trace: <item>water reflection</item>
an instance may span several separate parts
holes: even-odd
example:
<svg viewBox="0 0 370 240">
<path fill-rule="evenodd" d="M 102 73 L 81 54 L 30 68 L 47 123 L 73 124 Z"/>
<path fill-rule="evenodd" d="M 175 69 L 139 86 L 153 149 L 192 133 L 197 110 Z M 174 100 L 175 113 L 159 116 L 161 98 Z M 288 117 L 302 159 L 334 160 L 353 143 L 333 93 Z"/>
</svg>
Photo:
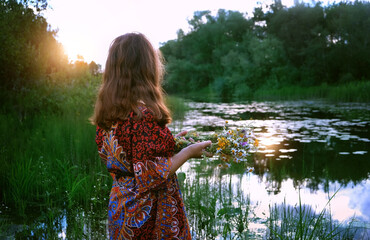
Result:
<svg viewBox="0 0 370 240">
<path fill-rule="evenodd" d="M 77 207 L 69 210 L 55 209 L 48 209 L 48 212 L 35 212 L 31 215 L 27 215 L 27 218 L 20 218 L 12 214 L 11 210 L 4 206 L 0 206 L 2 215 L 0 215 L 0 239 L 108 239 L 107 218 L 106 202 L 98 208 L 92 205 L 90 210 L 82 209 Z"/>
<path fill-rule="evenodd" d="M 258 203 L 262 212 L 266 215 L 266 206 L 275 202 L 283 202 L 285 198 L 292 205 L 297 204 L 299 188 L 305 204 L 309 204 L 320 209 L 328 202 L 328 197 L 340 188 L 338 193 L 331 203 L 334 219 L 343 220 L 354 215 L 369 224 L 370 212 L 370 180 L 369 143 L 370 107 L 366 104 L 334 104 L 319 102 L 306 101 L 304 102 L 255 102 L 243 104 L 188 103 L 191 108 L 182 121 L 176 121 L 170 126 L 174 132 L 182 129 L 199 131 L 207 134 L 223 127 L 226 119 L 231 127 L 250 125 L 255 126 L 255 134 L 260 141 L 261 147 L 255 155 L 255 172 L 245 180 L 247 175 L 242 171 L 230 171 L 224 174 L 239 174 L 238 178 L 242 178 L 244 191 L 250 195 L 251 202 Z M 195 166 L 189 163 L 191 167 L 184 165 L 184 170 L 189 175 L 201 172 L 203 176 L 211 176 L 215 174 L 215 170 L 211 168 L 189 170 Z"/>
</svg>

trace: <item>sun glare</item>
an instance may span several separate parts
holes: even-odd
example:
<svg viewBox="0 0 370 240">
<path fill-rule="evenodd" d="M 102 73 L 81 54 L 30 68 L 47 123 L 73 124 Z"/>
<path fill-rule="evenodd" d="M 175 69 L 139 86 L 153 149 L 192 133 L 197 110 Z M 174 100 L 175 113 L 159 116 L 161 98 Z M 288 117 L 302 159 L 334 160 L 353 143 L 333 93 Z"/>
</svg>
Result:
<svg viewBox="0 0 370 240">
<path fill-rule="evenodd" d="M 278 145 L 284 140 L 280 137 L 271 136 L 267 136 L 265 137 L 259 138 L 260 140 L 260 144 L 264 146 Z"/>
<path fill-rule="evenodd" d="M 69 61 L 74 62 L 77 60 L 81 60 L 81 56 L 85 62 L 88 62 L 92 61 L 92 52 L 91 50 L 92 48 L 87 40 L 82 37 L 76 38 L 78 37 L 69 37 L 61 39 L 60 40 L 64 48 L 66 54 L 68 55 Z"/>
</svg>

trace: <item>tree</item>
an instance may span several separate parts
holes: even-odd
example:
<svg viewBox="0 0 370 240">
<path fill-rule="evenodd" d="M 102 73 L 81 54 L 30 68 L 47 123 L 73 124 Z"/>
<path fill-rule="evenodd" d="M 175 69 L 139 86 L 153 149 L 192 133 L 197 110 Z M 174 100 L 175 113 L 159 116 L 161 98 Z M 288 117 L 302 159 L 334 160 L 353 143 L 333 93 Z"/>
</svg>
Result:
<svg viewBox="0 0 370 240">
<path fill-rule="evenodd" d="M 349 75 L 353 79 L 370 79 L 370 72 L 369 68 L 370 64 L 370 10 L 370 3 L 365 3 L 356 1 L 354 4 L 345 3 L 341 3 L 333 5 L 327 8 L 325 12 L 328 32 L 327 43 L 329 47 L 328 60 L 329 64 L 327 69 L 333 82 L 341 79 L 345 81 L 344 77 L 348 78 Z"/>
<path fill-rule="evenodd" d="M 29 4 L 35 4 L 40 7 L 44 7 L 44 5 L 40 6 L 38 4 L 46 4 L 46 1 L 23 1 L 20 3 L 14 0 L 0 0 L 0 38 L 1 42 L 0 47 L 0 65 L 1 87 L 8 89 L 18 89 L 24 86 L 31 85 L 38 79 L 44 76 L 60 69 L 67 64 L 67 59 L 60 44 L 55 39 L 56 31 L 51 31 L 46 21 L 42 16 L 35 14 L 33 10 L 26 5 Z"/>
<path fill-rule="evenodd" d="M 97 64 L 93 61 L 91 61 L 89 65 L 89 70 L 90 74 L 93 74 L 91 75 L 96 76 L 100 73 L 101 73 L 101 65 L 99 64 Z"/>
<path fill-rule="evenodd" d="M 189 21 L 192 30 L 186 34 L 182 31 L 178 31 L 178 38 L 165 43 L 161 48 L 164 56 L 168 63 L 165 88 L 173 93 L 179 92 L 198 92 L 203 93 L 205 89 L 213 89 L 213 96 L 217 96 L 222 100 L 238 99 L 251 95 L 255 91 L 261 88 L 278 88 L 289 85 L 316 86 L 325 83 L 333 84 L 344 82 L 370 78 L 370 9 L 370 3 L 357 2 L 336 4 L 325 8 L 319 3 L 310 5 L 296 2 L 295 6 L 288 8 L 284 7 L 280 0 L 276 0 L 267 11 L 261 7 L 255 9 L 253 17 L 249 19 L 239 12 L 220 9 L 214 17 L 209 11 L 196 12 L 193 19 Z"/>
<path fill-rule="evenodd" d="M 30 8 L 35 8 L 37 12 L 38 12 L 42 11 L 46 9 L 48 5 L 47 0 L 19 0 L 19 4 L 20 3 L 26 7 Z"/>
</svg>

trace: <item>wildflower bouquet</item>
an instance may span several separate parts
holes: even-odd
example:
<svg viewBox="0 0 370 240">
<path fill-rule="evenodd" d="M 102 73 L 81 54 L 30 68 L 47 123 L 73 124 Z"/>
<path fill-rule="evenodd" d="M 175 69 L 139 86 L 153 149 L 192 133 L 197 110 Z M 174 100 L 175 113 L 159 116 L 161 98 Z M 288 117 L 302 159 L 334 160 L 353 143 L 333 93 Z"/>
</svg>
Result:
<svg viewBox="0 0 370 240">
<path fill-rule="evenodd" d="M 212 140 L 212 145 L 205 151 L 207 151 L 215 155 L 224 165 L 229 166 L 233 163 L 247 162 L 247 157 L 257 150 L 258 146 L 258 141 L 254 135 L 253 131 L 251 127 L 238 128 L 234 129 L 229 129 L 227 125 L 228 123 L 227 121 L 222 131 L 213 133 L 209 136 L 200 137 L 198 133 L 194 132 L 189 132 L 187 135 L 179 137 L 175 137 L 176 144 L 175 151 L 177 152 L 191 144 L 201 141 Z"/>
</svg>

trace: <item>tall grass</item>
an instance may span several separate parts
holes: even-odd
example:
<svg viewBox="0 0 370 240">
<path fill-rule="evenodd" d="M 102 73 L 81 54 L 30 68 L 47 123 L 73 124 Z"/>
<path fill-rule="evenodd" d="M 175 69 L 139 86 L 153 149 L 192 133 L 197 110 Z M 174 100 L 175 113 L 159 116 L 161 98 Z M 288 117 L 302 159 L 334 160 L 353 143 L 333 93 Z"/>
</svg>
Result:
<svg viewBox="0 0 370 240">
<path fill-rule="evenodd" d="M 173 96 L 166 96 L 166 103 L 168 106 L 170 108 L 173 119 L 179 119 L 177 120 L 184 119 L 185 114 L 189 109 L 189 108 L 186 104 L 184 99 Z"/>
<path fill-rule="evenodd" d="M 249 197 L 242 193 L 241 186 L 237 186 L 237 191 L 232 187 L 231 180 L 232 176 L 223 176 L 219 174 L 211 176 L 206 173 L 216 168 L 216 164 L 208 162 L 200 161 L 195 170 L 197 173 L 193 178 L 189 178 L 182 172 L 178 173 L 178 176 L 185 204 L 193 238 L 194 239 L 248 239 L 256 235 L 249 230 L 249 223 L 254 219 Z"/>
<path fill-rule="evenodd" d="M 318 239 L 322 240 L 331 239 L 353 239 L 356 234 L 356 229 L 351 226 L 351 224 L 347 226 L 343 226 L 339 223 L 333 220 L 330 211 L 327 207 L 338 191 L 337 190 L 329 199 L 325 207 L 318 213 L 310 206 L 302 204 L 300 194 L 299 195 L 299 202 L 297 206 L 293 206 L 287 205 L 285 201 L 280 205 L 276 204 L 272 207 L 270 207 L 270 216 L 268 222 L 268 226 L 269 230 L 268 235 L 268 239 L 297 240 L 307 240 Z"/>
<path fill-rule="evenodd" d="M 19 128 L 15 131 L 10 128 L 5 133 L 6 137 L 12 135 L 16 140 L 12 144 L 6 143 L 8 152 L 7 161 L 2 162 L 2 168 L 4 172 L 4 181 L 2 185 L 2 192 L 6 204 L 12 207 L 21 215 L 26 215 L 26 210 L 33 210 L 32 207 L 37 208 L 44 205 L 54 205 L 62 208 L 66 207 L 71 208 L 76 204 L 82 204 L 87 207 L 90 203 L 89 199 L 98 194 L 106 197 L 109 193 L 110 178 L 106 177 L 106 171 L 99 159 L 94 141 L 95 133 L 94 127 L 88 123 L 87 118 L 67 115 L 40 115 L 24 121 L 24 125 L 29 125 L 25 128 Z M 9 116 L 6 124 L 11 125 L 14 119 Z"/>
<path fill-rule="evenodd" d="M 330 86 L 326 84 L 322 84 L 321 86 L 306 87 L 294 86 L 287 86 L 277 89 L 267 89 L 263 88 L 256 91 L 253 96 L 254 100 L 307 100 L 320 99 L 338 102 L 370 102 L 370 81 L 361 81 L 359 82 L 352 82 L 336 86 Z"/>
<path fill-rule="evenodd" d="M 111 179 L 99 158 L 95 142 L 95 127 L 90 124 L 88 120 L 93 111 L 93 106 L 100 81 L 98 77 L 84 75 L 77 78 L 54 81 L 53 79 L 31 89 L 24 89 L 15 97 L 6 92 L 1 94 L 8 96 L 9 101 L 4 104 L 0 110 L 0 130 L 2 134 L 0 141 L 0 179 L 0 200 L 11 210 L 11 214 L 5 213 L 0 221 L 3 227 L 8 229 L 7 234 L 18 239 L 27 239 L 31 238 L 52 239 L 61 238 L 60 234 L 64 234 L 73 239 L 88 239 L 95 238 L 92 234 L 96 236 L 106 236 L 106 229 L 97 226 L 101 226 L 101 222 L 107 219 L 107 207 L 111 183 Z"/>
</svg>

